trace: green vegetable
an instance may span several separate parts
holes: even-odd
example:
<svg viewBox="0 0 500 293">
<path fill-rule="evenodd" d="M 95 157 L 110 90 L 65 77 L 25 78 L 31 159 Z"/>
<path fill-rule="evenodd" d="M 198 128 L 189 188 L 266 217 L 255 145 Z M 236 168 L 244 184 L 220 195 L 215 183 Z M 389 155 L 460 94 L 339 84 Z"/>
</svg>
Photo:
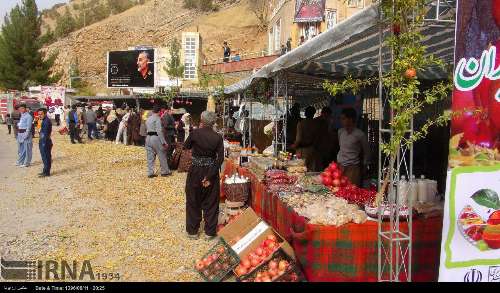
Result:
<svg viewBox="0 0 500 293">
<path fill-rule="evenodd" d="M 471 197 L 476 203 L 482 206 L 493 209 L 498 210 L 500 209 L 500 200 L 497 193 L 495 191 L 488 189 L 481 189 L 473 194 Z"/>
<path fill-rule="evenodd" d="M 455 148 L 450 148 L 449 153 L 449 154 L 455 156 L 460 155 L 459 151 Z"/>
<path fill-rule="evenodd" d="M 485 160 L 489 160 L 489 158 L 486 154 L 482 153 L 477 154 L 474 158 L 474 159 L 478 161 Z"/>
</svg>

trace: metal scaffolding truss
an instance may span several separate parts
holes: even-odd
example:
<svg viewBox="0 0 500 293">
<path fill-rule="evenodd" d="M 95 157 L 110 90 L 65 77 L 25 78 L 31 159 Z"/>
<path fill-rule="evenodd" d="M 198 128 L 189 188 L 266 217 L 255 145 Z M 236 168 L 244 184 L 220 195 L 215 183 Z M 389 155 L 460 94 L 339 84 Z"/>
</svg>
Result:
<svg viewBox="0 0 500 293">
<path fill-rule="evenodd" d="M 404 200 L 410 198 L 409 194 L 398 194 L 397 184 L 403 174 L 409 179 L 413 177 L 413 145 L 400 148 L 395 160 L 391 162 L 390 158 L 384 155 L 379 147 L 378 172 L 379 191 L 383 182 L 384 174 L 389 173 L 389 180 L 388 191 L 379 207 L 378 226 L 378 281 L 383 282 L 387 281 L 392 282 L 412 282 L 412 200 Z M 383 70 L 383 64 L 388 60 L 383 60 L 384 30 L 382 19 L 380 19 L 379 36 L 379 85 L 378 89 L 380 104 L 379 143 L 388 142 L 393 134 L 390 126 L 393 120 L 394 114 L 389 105 L 389 90 L 382 84 Z M 429 9 L 425 19 L 426 25 L 435 26 L 443 25 L 454 21 L 456 1 L 434 0 L 427 3 Z M 406 132 L 409 137 L 414 131 L 413 119 L 409 128 Z M 404 221 L 407 223 L 407 229 L 402 229 Z M 392 59 L 392 52 L 388 58 Z"/>
<path fill-rule="evenodd" d="M 274 89 L 273 100 L 274 110 L 275 112 L 273 116 L 274 134 L 273 142 L 274 148 L 274 153 L 276 157 L 280 151 L 287 151 L 287 139 L 286 135 L 287 123 L 287 118 L 289 107 L 288 81 L 286 72 L 279 72 L 274 78 L 274 82 L 273 91 Z M 281 99 L 284 103 L 279 103 Z"/>
</svg>

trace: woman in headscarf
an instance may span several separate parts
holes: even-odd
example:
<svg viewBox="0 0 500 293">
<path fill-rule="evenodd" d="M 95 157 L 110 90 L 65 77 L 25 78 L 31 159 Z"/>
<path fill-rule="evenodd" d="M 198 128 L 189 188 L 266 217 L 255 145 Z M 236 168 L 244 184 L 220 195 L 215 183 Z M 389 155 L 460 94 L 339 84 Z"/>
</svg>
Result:
<svg viewBox="0 0 500 293">
<path fill-rule="evenodd" d="M 105 120 L 106 130 L 106 139 L 112 141 L 116 140 L 117 130 L 118 132 L 119 121 L 115 109 L 114 109 L 110 111 Z"/>
<path fill-rule="evenodd" d="M 177 142 L 180 143 L 184 143 L 185 140 L 189 135 L 192 130 L 191 116 L 189 113 L 185 113 L 181 118 L 177 126 Z"/>
<path fill-rule="evenodd" d="M 189 239 L 197 239 L 203 212 L 203 216 L 205 225 L 204 230 L 206 236 L 206 240 L 212 240 L 216 235 L 216 229 L 218 221 L 219 207 L 219 197 L 220 185 L 219 170 L 224 159 L 224 147 L 222 137 L 212 129 L 217 117 L 214 112 L 205 111 L 201 115 L 201 119 L 202 127 L 191 132 L 185 143 L 184 148 L 192 150 L 192 164 L 187 175 L 186 186 L 186 229 Z"/>
</svg>

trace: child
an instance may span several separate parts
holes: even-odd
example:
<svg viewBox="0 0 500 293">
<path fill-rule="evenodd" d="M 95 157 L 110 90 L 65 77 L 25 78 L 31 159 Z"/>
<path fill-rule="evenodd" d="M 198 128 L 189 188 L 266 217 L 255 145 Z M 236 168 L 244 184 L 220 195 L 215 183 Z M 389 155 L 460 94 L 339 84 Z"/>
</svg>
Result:
<svg viewBox="0 0 500 293">
<path fill-rule="evenodd" d="M 12 127 L 13 123 L 13 120 L 10 114 L 7 114 L 6 117 L 6 122 L 8 129 L 8 133 L 10 136 Z"/>
</svg>

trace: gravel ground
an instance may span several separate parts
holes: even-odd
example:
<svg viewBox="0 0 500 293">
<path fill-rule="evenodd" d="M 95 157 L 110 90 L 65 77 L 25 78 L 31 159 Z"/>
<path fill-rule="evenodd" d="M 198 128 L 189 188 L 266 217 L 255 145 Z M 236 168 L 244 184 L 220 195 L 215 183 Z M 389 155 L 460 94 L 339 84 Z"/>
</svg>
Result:
<svg viewBox="0 0 500 293">
<path fill-rule="evenodd" d="M 34 140 L 33 165 L 29 168 L 14 167 L 17 152 L 14 137 L 5 135 L 0 136 L 0 253 L 3 258 L 10 260 L 58 260 L 77 261 L 90 260 L 94 273 L 120 272 L 121 281 L 201 281 L 200 277 L 192 270 L 195 259 L 199 258 L 215 243 L 202 240 L 188 240 L 184 235 L 185 211 L 185 196 L 184 192 L 185 174 L 174 173 L 173 177 L 149 179 L 146 175 L 145 154 L 144 148 L 118 145 L 102 141 L 97 141 L 74 145 L 70 144 L 68 136 L 61 136 L 54 130 L 53 166 L 52 177 L 41 179 L 36 176 L 41 170 L 41 161 L 38 150 L 38 141 Z M 2 135 L 6 129 L 0 129 Z"/>
</svg>

